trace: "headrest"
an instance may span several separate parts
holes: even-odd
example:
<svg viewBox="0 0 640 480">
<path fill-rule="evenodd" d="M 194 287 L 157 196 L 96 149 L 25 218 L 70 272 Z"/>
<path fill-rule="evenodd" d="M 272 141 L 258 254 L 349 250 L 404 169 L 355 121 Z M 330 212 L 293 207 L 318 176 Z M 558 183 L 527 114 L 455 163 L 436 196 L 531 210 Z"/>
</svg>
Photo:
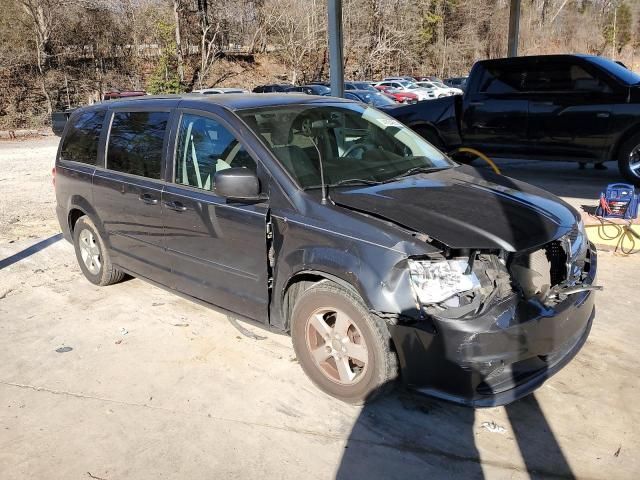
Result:
<svg viewBox="0 0 640 480">
<path fill-rule="evenodd" d="M 293 133 L 289 125 L 279 124 L 274 124 L 271 130 L 271 142 L 273 146 L 278 146 L 287 145 L 291 143 L 293 137 Z"/>
</svg>

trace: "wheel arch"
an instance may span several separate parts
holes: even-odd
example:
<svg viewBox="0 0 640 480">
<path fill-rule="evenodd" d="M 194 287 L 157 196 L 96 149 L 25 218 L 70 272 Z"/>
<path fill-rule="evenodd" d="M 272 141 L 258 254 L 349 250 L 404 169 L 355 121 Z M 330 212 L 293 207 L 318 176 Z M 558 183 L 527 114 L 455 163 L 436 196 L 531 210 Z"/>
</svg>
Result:
<svg viewBox="0 0 640 480">
<path fill-rule="evenodd" d="M 103 225 L 97 213 L 90 203 L 85 197 L 78 195 L 74 195 L 69 198 L 69 204 L 67 210 L 67 223 L 71 237 L 73 238 L 73 230 L 78 219 L 85 215 L 89 217 L 98 230 L 98 232 L 101 236 L 106 244 L 109 245 L 107 236 Z"/>
<path fill-rule="evenodd" d="M 630 139 L 635 136 L 640 134 L 640 122 L 633 125 L 624 131 L 617 140 L 614 144 L 610 152 L 610 158 L 607 160 L 618 160 L 619 156 L 621 150 L 623 145 Z"/>
<path fill-rule="evenodd" d="M 351 291 L 362 299 L 366 305 L 367 303 L 360 291 L 356 287 L 346 280 L 334 274 L 320 270 L 310 269 L 308 270 L 301 270 L 290 276 L 286 283 L 281 296 L 280 301 L 283 325 L 285 331 L 290 331 L 290 317 L 298 297 L 311 286 L 323 281 L 331 281 Z"/>
</svg>

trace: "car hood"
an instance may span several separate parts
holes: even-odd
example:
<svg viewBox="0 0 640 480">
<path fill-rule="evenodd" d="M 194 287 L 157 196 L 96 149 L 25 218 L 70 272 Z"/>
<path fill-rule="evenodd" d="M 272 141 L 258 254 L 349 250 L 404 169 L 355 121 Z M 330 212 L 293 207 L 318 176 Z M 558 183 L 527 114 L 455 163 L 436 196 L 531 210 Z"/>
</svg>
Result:
<svg viewBox="0 0 640 480">
<path fill-rule="evenodd" d="M 500 176 L 466 166 L 460 166 L 445 170 L 403 178 L 397 181 L 376 185 L 331 189 L 330 196 L 336 205 L 383 218 L 403 227 L 422 233 L 452 248 L 501 249 L 508 251 L 519 251 L 538 247 L 568 233 L 575 225 L 579 217 L 576 211 L 560 199 L 545 191 L 508 177 Z"/>
</svg>

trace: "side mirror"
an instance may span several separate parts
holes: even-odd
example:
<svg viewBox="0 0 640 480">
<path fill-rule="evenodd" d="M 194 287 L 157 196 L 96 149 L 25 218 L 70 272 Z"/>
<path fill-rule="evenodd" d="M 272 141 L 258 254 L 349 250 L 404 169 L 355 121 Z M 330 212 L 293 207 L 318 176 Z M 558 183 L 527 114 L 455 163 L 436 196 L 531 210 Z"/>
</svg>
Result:
<svg viewBox="0 0 640 480">
<path fill-rule="evenodd" d="M 252 201 L 261 200 L 259 182 L 258 178 L 254 172 L 246 168 L 237 167 L 217 171 L 214 177 L 214 191 L 216 195 L 232 200 L 245 201 Z"/>
</svg>

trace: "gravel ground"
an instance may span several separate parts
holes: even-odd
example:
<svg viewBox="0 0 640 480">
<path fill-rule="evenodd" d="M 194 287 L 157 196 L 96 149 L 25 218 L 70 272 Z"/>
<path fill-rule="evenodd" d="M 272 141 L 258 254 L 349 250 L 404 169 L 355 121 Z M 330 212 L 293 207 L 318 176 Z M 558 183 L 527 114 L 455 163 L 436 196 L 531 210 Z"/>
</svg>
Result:
<svg viewBox="0 0 640 480">
<path fill-rule="evenodd" d="M 38 238 L 56 232 L 59 228 L 55 213 L 55 194 L 51 179 L 51 170 L 54 164 L 55 155 L 58 144 L 58 137 L 50 136 L 37 138 L 0 142 L 0 164 L 3 170 L 0 176 L 0 245 L 5 241 L 18 241 L 30 238 Z"/>
<path fill-rule="evenodd" d="M 509 406 L 475 411 L 400 391 L 372 405 L 352 408 L 320 393 L 301 372 L 287 337 L 242 324 L 262 339 L 249 338 L 224 316 L 135 279 L 105 288 L 94 287 L 81 276 L 71 245 L 59 239 L 50 174 L 57 141 L 47 138 L 15 142 L 0 142 L 0 462 L 1 479 L 95 479 L 220 478 L 329 479 L 486 478 L 497 479 L 554 478 L 632 479 L 640 476 L 640 434 L 638 330 L 640 257 L 619 257 L 609 253 L 600 254 L 599 279 L 606 289 L 598 298 L 598 315 L 588 343 L 572 362 L 534 394 Z M 504 169 L 562 193 L 572 184 L 569 201 L 589 200 L 595 184 L 576 192 L 580 179 L 574 166 L 544 166 L 505 162 Z"/>
</svg>

